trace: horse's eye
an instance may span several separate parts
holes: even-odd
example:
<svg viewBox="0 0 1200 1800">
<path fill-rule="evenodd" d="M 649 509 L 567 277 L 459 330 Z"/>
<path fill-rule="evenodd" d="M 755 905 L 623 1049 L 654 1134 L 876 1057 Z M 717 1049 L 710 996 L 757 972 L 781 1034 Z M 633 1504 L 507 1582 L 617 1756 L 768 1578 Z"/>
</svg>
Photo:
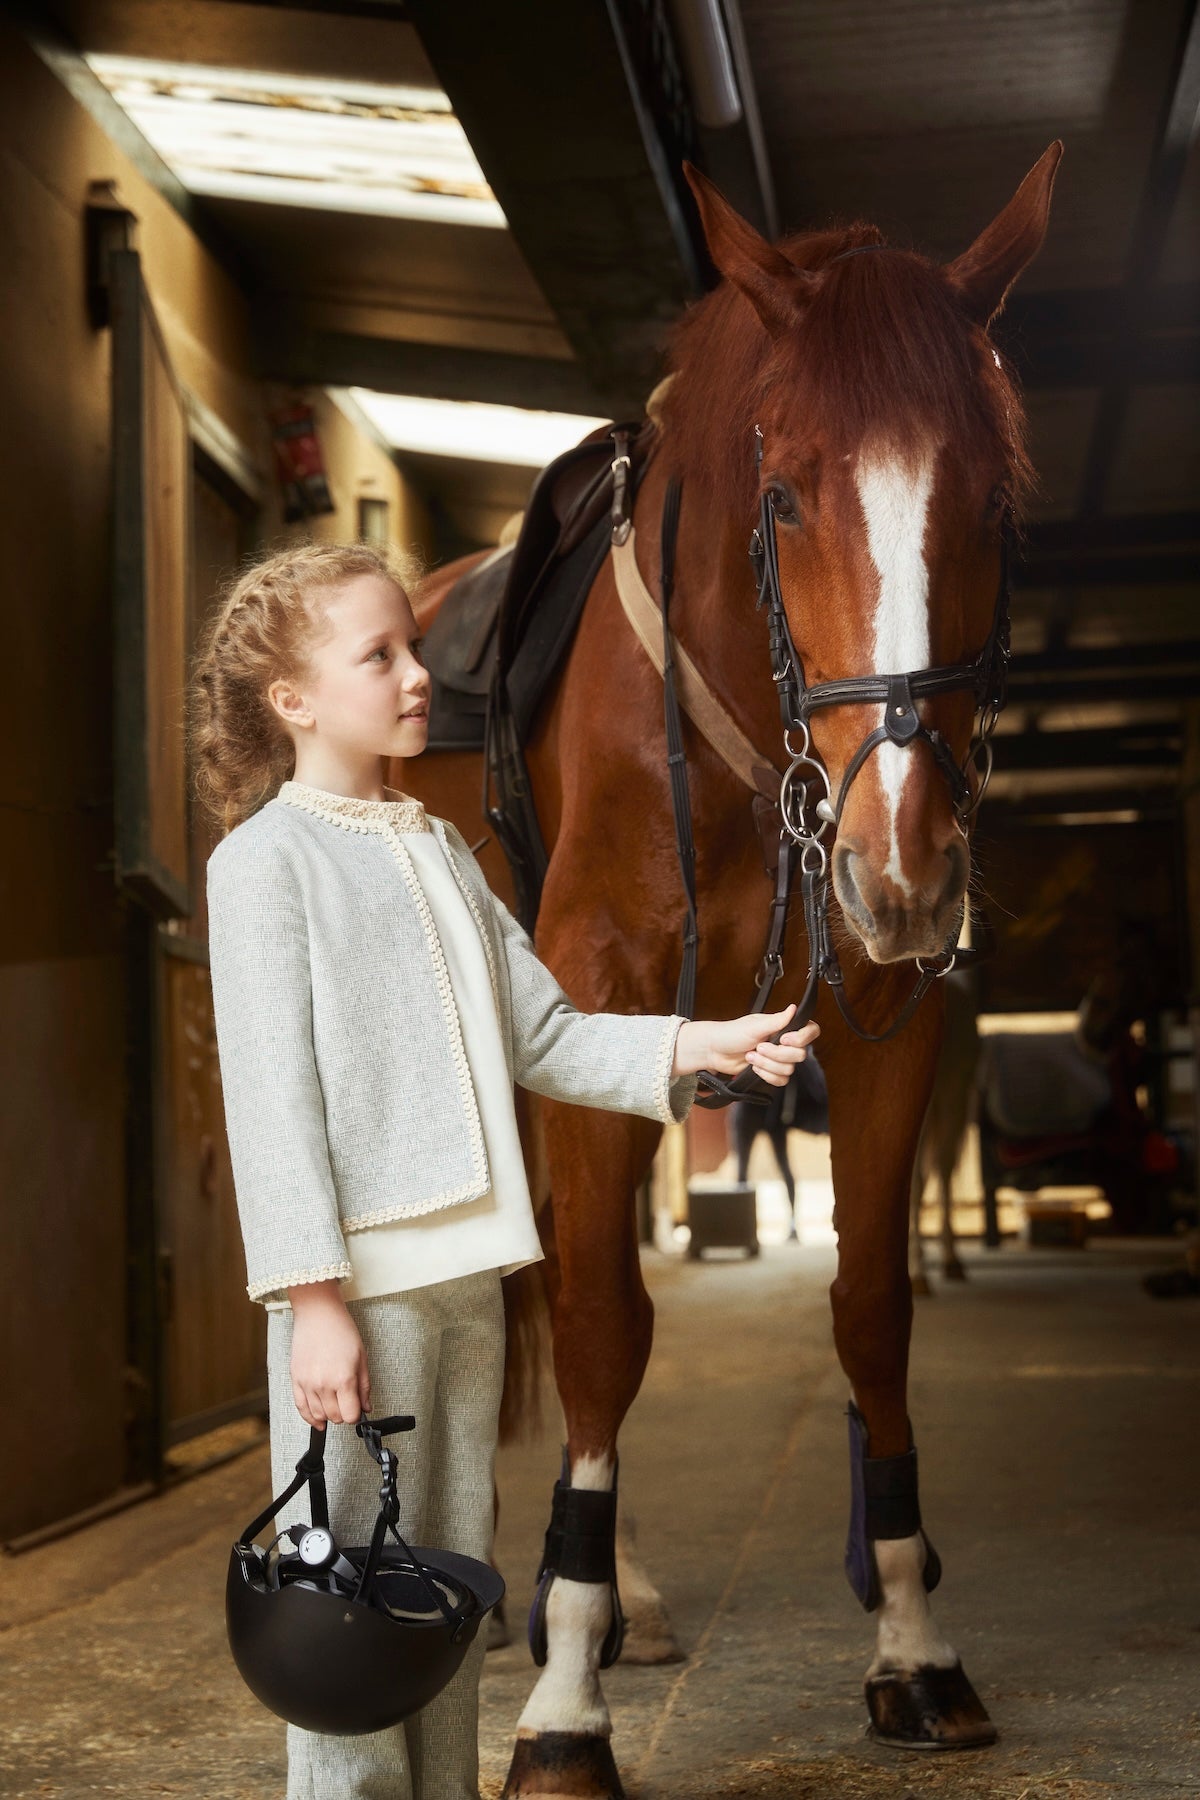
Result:
<svg viewBox="0 0 1200 1800">
<path fill-rule="evenodd" d="M 796 501 L 790 490 L 780 484 L 772 484 L 768 490 L 768 497 L 774 517 L 782 524 L 799 524 L 799 513 Z"/>
<path fill-rule="evenodd" d="M 1006 483 L 998 483 L 989 492 L 985 506 L 985 518 L 987 522 L 993 522 L 1001 517 L 1011 507 L 1011 497 Z"/>
</svg>

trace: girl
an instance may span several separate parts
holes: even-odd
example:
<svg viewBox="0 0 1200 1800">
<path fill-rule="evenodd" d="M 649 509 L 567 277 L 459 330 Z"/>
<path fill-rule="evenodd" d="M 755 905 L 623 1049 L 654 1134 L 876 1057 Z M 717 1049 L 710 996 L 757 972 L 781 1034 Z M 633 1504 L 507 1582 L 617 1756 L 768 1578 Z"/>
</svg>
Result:
<svg viewBox="0 0 1200 1800">
<path fill-rule="evenodd" d="M 505 1348 L 500 1275 L 541 1257 L 512 1105 L 514 1080 L 546 1096 L 672 1121 L 687 1115 L 702 1067 L 733 1074 L 749 1064 L 782 1085 L 817 1031 L 813 1025 L 766 1043 L 793 1010 L 718 1023 L 576 1011 L 486 879 L 457 829 L 381 781 L 388 758 L 412 758 L 426 746 L 430 685 L 401 571 L 372 546 L 307 546 L 270 557 L 243 574 L 214 616 L 196 660 L 192 697 L 198 793 L 225 832 L 207 865 L 211 977 L 225 1112 L 251 1298 L 265 1303 L 274 1491 L 286 1485 L 312 1425 L 352 1423 L 373 1405 L 416 1414 L 418 1431 L 392 1441 L 401 1461 L 402 1535 L 486 1559 L 492 1536 L 493 1463 Z M 348 1739 L 288 1728 L 288 1800 L 477 1800 L 477 1692 L 485 1635 L 481 1632 L 457 1677 L 435 1702 L 394 1730 Z M 343 1543 L 366 1543 L 376 1504 L 374 1471 L 352 1432 L 334 1431 L 325 1451 L 331 1518 Z M 277 1530 L 303 1514 L 303 1494 L 276 1520 Z"/>
</svg>

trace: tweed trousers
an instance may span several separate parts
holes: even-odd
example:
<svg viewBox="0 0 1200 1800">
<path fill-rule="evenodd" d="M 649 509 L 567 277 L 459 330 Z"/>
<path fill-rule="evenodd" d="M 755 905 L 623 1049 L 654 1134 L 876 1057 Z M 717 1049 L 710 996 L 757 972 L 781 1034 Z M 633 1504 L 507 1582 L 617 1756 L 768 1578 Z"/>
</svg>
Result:
<svg viewBox="0 0 1200 1800">
<path fill-rule="evenodd" d="M 372 1415 L 412 1412 L 418 1429 L 387 1440 L 399 1458 L 400 1533 L 410 1544 L 446 1548 L 486 1560 L 492 1544 L 494 1455 L 503 1375 L 504 1321 L 499 1272 L 491 1270 L 402 1293 L 346 1302 L 364 1343 L 371 1384 Z M 478 1800 L 478 1688 L 486 1642 L 485 1622 L 456 1677 L 429 1706 L 392 1730 L 341 1738 L 287 1727 L 287 1800 Z M 378 1470 L 351 1426 L 328 1425 L 325 1463 L 331 1527 L 340 1544 L 367 1545 L 378 1509 Z M 288 1310 L 268 1314 L 268 1372 L 273 1491 L 286 1487 L 309 1440 L 309 1429 L 294 1406 L 290 1375 L 293 1314 Z M 308 1491 L 304 1488 L 277 1517 L 275 1530 L 309 1516 Z"/>
</svg>

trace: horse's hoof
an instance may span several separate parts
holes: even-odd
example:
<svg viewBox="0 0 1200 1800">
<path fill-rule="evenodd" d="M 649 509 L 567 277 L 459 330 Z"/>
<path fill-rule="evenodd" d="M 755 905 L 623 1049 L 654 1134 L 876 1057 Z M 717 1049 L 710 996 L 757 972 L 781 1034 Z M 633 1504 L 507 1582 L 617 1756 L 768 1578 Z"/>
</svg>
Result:
<svg viewBox="0 0 1200 1800">
<path fill-rule="evenodd" d="M 966 1268 L 957 1257 L 948 1258 L 943 1262 L 942 1273 L 944 1279 L 952 1281 L 966 1281 L 968 1277 Z"/>
<path fill-rule="evenodd" d="M 508 1627 L 505 1606 L 502 1599 L 492 1610 L 488 1618 L 486 1641 L 486 1651 L 489 1652 L 507 1647 L 512 1643 L 511 1633 Z"/>
<path fill-rule="evenodd" d="M 946 1669 L 926 1664 L 911 1674 L 883 1673 L 867 1679 L 865 1691 L 870 1720 L 869 1735 L 882 1744 L 902 1749 L 955 1750 L 988 1746 L 996 1741 L 997 1731 L 959 1662 Z"/>
<path fill-rule="evenodd" d="M 625 1800 L 608 1737 L 562 1732 L 543 1732 L 518 1736 L 501 1800 L 521 1800 L 530 1796 L 540 1800 Z"/>
</svg>

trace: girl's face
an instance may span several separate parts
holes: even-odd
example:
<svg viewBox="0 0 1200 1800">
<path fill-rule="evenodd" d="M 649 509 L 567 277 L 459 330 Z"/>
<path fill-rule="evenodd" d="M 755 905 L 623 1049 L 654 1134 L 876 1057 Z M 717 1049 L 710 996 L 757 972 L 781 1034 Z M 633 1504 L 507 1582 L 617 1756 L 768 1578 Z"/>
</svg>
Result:
<svg viewBox="0 0 1200 1800">
<path fill-rule="evenodd" d="M 318 603 L 327 624 L 308 651 L 308 674 L 297 684 L 273 683 L 269 697 L 300 741 L 342 757 L 412 757 L 424 750 L 428 733 L 430 677 L 419 657 L 420 637 L 407 596 L 397 584 L 380 575 L 364 573 L 322 594 Z"/>
</svg>

